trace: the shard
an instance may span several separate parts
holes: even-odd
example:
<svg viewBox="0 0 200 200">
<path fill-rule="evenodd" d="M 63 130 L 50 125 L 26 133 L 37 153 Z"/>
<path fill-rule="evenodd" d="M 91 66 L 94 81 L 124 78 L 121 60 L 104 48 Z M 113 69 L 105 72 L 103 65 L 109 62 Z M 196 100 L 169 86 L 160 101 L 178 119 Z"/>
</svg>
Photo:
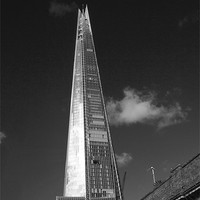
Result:
<svg viewBox="0 0 200 200">
<path fill-rule="evenodd" d="M 63 196 L 58 196 L 57 200 L 123 200 L 120 184 L 116 160 L 111 138 L 108 121 L 103 95 L 101 83 L 97 61 L 94 44 L 90 21 L 87 5 L 86 8 L 78 11 L 77 29 L 76 36 L 75 55 L 74 59 L 73 78 L 71 97 L 70 114 L 68 136 L 67 152 L 65 169 L 64 188 Z"/>
</svg>

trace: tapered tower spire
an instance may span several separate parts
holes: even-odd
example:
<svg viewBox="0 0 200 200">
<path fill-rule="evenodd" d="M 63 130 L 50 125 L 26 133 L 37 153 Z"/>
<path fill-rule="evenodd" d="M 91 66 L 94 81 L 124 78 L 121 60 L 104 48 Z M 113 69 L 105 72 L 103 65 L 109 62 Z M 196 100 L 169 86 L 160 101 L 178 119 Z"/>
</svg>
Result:
<svg viewBox="0 0 200 200">
<path fill-rule="evenodd" d="M 76 35 L 75 55 L 74 60 L 73 79 L 71 97 L 70 114 L 68 136 L 67 152 L 65 170 L 64 191 L 63 196 L 56 198 L 59 200 L 106 200 L 122 200 L 122 196 L 118 173 L 109 127 L 105 106 L 102 89 L 99 72 L 96 55 L 89 16 L 88 8 L 86 5 L 85 9 L 78 10 L 77 30 Z"/>
</svg>

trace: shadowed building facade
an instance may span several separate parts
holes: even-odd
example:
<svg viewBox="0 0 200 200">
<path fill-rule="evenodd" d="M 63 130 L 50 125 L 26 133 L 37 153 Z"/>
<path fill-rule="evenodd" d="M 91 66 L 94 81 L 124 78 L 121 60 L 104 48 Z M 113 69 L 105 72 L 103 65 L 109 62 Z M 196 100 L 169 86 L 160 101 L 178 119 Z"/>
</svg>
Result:
<svg viewBox="0 0 200 200">
<path fill-rule="evenodd" d="M 171 171 L 171 176 L 166 180 L 162 182 L 161 182 L 157 185 L 155 185 L 155 189 L 140 200 L 200 200 L 200 154 L 199 154 L 185 164 L 181 166 L 182 165 L 178 165 L 175 169 Z"/>
<path fill-rule="evenodd" d="M 107 200 L 123 200 L 116 161 L 110 133 L 103 95 L 94 44 L 88 10 L 87 7 L 78 13 L 76 39 L 72 87 L 69 124 L 68 137 L 67 152 L 65 170 L 64 191 L 63 196 L 57 197 L 57 200 L 98 200 L 102 199 Z"/>
</svg>

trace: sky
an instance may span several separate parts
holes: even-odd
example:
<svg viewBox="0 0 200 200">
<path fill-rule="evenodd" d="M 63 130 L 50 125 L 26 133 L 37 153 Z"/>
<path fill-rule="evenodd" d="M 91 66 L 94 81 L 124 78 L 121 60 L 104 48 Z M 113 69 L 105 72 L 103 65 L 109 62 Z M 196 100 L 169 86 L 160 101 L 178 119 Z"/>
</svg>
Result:
<svg viewBox="0 0 200 200">
<path fill-rule="evenodd" d="M 66 1 L 37 0 L 31 1 L 15 0 L 2 0 L 1 53 L 1 128 L 0 132 L 1 180 L 1 200 L 15 200 L 54 200 L 56 196 L 62 195 L 69 114 L 70 99 L 77 18 L 77 7 L 81 8 L 82 3 L 87 3 L 89 11 L 103 90 L 109 116 L 112 139 L 119 166 L 120 178 L 127 171 L 124 194 L 126 200 L 139 200 L 154 188 L 150 168 L 154 166 L 157 180 L 164 180 L 169 177 L 171 169 L 192 159 L 199 151 L 199 82 L 198 11 L 199 6 L 197 0 L 157 1 L 104 1 Z"/>
</svg>

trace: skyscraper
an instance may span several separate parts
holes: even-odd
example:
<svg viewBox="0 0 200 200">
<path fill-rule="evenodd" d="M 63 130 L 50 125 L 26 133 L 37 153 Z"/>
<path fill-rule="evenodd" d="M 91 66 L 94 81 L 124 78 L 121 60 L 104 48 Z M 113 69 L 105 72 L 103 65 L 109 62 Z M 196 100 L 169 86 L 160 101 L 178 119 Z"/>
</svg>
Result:
<svg viewBox="0 0 200 200">
<path fill-rule="evenodd" d="M 86 8 L 78 11 L 76 39 L 74 63 L 72 90 L 71 97 L 70 114 L 68 136 L 67 153 L 65 170 L 64 189 L 63 196 L 57 198 L 57 200 L 98 200 L 102 199 L 107 200 L 123 200 L 118 173 L 117 165 L 113 148 L 106 111 L 102 90 L 99 72 L 91 27 L 87 5 Z"/>
</svg>

